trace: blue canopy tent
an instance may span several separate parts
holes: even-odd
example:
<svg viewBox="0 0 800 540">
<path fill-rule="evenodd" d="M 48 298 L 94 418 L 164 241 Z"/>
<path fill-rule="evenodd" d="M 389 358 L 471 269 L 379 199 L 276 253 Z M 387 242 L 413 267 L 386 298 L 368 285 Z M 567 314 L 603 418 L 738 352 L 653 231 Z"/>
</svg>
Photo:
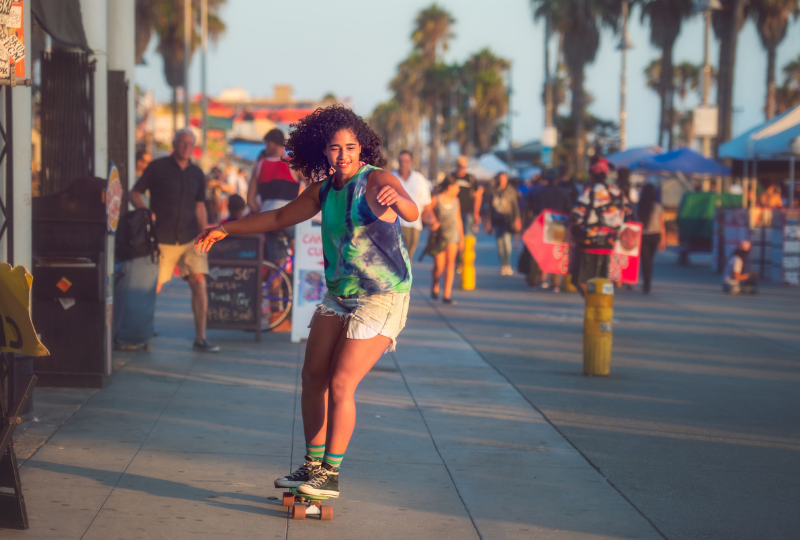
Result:
<svg viewBox="0 0 800 540">
<path fill-rule="evenodd" d="M 657 145 L 649 146 L 632 148 L 609 155 L 607 159 L 617 169 L 630 169 L 632 164 L 652 156 L 659 155 L 663 153 L 662 149 Z"/>
<path fill-rule="evenodd" d="M 682 148 L 674 151 L 640 160 L 631 165 L 632 170 L 661 171 L 688 174 L 724 176 L 728 176 L 732 173 L 729 168 L 688 148 Z"/>
</svg>

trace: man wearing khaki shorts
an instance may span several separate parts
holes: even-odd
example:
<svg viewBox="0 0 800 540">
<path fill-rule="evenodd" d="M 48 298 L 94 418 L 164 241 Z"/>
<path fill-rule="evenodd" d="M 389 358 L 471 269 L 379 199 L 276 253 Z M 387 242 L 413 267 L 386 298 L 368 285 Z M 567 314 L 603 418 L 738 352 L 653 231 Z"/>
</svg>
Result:
<svg viewBox="0 0 800 540">
<path fill-rule="evenodd" d="M 190 129 L 181 129 L 175 133 L 172 155 L 151 162 L 131 191 L 131 202 L 135 208 L 146 208 L 141 194 L 150 190 L 150 206 L 161 253 L 157 289 L 159 293 L 164 283 L 171 279 L 176 265 L 182 278 L 188 282 L 191 290 L 196 336 L 193 349 L 204 352 L 219 352 L 219 347 L 212 345 L 206 338 L 206 315 L 207 311 L 206 276 L 209 270 L 207 254 L 196 252 L 193 239 L 208 225 L 205 203 L 205 178 L 201 169 L 190 161 L 196 140 Z"/>
</svg>

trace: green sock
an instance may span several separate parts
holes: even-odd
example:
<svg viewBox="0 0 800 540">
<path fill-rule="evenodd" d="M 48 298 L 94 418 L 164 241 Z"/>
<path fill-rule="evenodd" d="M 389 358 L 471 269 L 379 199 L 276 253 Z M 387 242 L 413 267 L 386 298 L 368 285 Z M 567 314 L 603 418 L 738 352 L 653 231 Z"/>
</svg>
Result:
<svg viewBox="0 0 800 540">
<path fill-rule="evenodd" d="M 323 463 L 327 463 L 330 467 L 338 469 L 339 468 L 345 454 L 333 454 L 326 450 L 324 453 Z"/>
<path fill-rule="evenodd" d="M 307 455 L 312 458 L 319 460 L 321 460 L 325 453 L 325 444 L 319 445 L 313 445 L 307 443 L 306 445 Z"/>
</svg>

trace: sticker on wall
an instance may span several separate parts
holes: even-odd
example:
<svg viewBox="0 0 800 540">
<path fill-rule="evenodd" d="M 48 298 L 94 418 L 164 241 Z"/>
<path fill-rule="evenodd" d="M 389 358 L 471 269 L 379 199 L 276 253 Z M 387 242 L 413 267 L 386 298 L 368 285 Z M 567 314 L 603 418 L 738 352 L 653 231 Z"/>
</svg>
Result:
<svg viewBox="0 0 800 540">
<path fill-rule="evenodd" d="M 62 277 L 56 285 L 56 287 L 65 293 L 72 286 L 72 282 L 67 279 L 66 277 Z"/>
</svg>

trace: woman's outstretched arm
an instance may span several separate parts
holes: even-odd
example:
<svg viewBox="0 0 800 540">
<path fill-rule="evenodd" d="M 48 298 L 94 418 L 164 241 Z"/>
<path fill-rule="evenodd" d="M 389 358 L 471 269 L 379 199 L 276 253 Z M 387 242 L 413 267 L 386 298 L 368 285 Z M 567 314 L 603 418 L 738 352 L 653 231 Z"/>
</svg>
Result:
<svg viewBox="0 0 800 540">
<path fill-rule="evenodd" d="M 213 244 L 222 239 L 229 234 L 247 234 L 267 232 L 282 229 L 310 219 L 320 211 L 320 205 L 318 196 L 320 183 L 315 183 L 304 191 L 295 199 L 282 208 L 263 212 L 235 221 L 229 222 L 224 225 L 224 229 L 220 226 L 209 228 L 200 233 L 196 239 L 196 249 L 202 253 L 207 252 Z"/>
</svg>

